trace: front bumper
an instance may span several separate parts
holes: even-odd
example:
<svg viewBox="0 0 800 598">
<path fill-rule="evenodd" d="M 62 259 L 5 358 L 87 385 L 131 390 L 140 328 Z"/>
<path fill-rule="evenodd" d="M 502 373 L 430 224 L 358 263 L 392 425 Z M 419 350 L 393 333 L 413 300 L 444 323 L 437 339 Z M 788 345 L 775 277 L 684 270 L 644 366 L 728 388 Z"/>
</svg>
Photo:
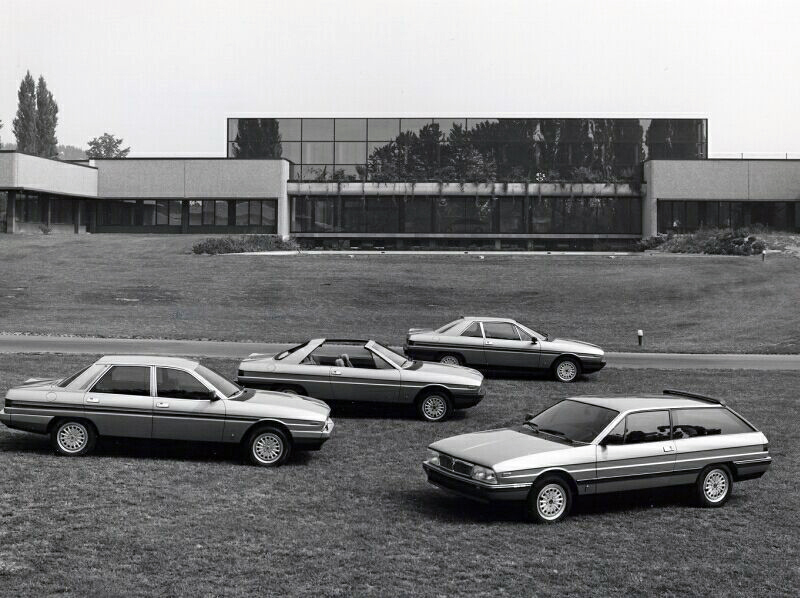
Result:
<svg viewBox="0 0 800 598">
<path fill-rule="evenodd" d="M 3 424 L 8 425 L 11 423 L 11 416 L 8 412 L 7 414 L 4 409 L 0 409 L 0 420 Z"/>
<path fill-rule="evenodd" d="M 508 485 L 486 484 L 451 473 L 426 461 L 423 465 L 429 483 L 448 492 L 483 503 L 510 501 L 521 501 L 526 500 L 531 484 L 514 484 Z"/>
<path fill-rule="evenodd" d="M 581 358 L 581 368 L 584 373 L 593 373 L 598 371 L 602 369 L 606 366 L 606 362 L 604 356 L 599 358 L 587 358 L 585 357 Z"/>
<path fill-rule="evenodd" d="M 453 405 L 456 409 L 473 407 L 478 404 L 485 396 L 486 392 L 483 383 L 476 392 L 464 393 L 452 392 L 453 401 Z"/>
</svg>

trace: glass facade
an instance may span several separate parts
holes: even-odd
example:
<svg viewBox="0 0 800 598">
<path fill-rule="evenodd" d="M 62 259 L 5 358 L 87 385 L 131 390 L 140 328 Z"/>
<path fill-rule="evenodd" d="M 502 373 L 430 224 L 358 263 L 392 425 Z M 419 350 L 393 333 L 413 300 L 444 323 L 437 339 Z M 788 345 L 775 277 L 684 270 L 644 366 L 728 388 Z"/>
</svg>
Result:
<svg viewBox="0 0 800 598">
<path fill-rule="evenodd" d="M 397 233 L 451 235 L 533 235 L 580 234 L 637 235 L 642 233 L 641 199 L 637 197 L 545 197 L 437 196 L 368 196 L 296 195 L 290 197 L 291 215 L 290 224 L 292 233 Z"/>
<path fill-rule="evenodd" d="M 297 164 L 293 177 L 305 181 L 463 181 L 467 182 L 510 181 L 629 182 L 641 179 L 641 163 L 647 158 L 670 159 L 695 159 L 707 157 L 707 121 L 703 119 L 486 119 L 449 118 L 304 118 L 300 119 L 241 118 L 228 120 L 228 158 L 286 158 Z"/>
<path fill-rule="evenodd" d="M 682 233 L 695 231 L 702 228 L 746 228 L 757 226 L 780 231 L 800 231 L 800 201 L 690 201 L 674 201 L 658 200 L 657 220 L 659 233 L 677 232 Z"/>
</svg>

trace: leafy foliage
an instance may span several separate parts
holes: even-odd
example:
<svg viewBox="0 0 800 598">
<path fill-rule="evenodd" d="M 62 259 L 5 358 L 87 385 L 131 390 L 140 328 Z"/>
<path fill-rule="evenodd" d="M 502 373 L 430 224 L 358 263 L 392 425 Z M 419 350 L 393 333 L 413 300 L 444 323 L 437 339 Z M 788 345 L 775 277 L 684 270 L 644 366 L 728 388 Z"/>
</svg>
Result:
<svg viewBox="0 0 800 598">
<path fill-rule="evenodd" d="M 121 148 L 124 139 L 116 137 L 112 134 L 106 132 L 101 136 L 88 141 L 89 148 L 86 152 L 86 157 L 90 159 L 117 158 L 125 158 L 130 151 L 130 147 Z"/>
<path fill-rule="evenodd" d="M 59 156 L 57 146 L 58 142 L 55 132 L 58 121 L 58 106 L 54 99 L 52 94 L 47 87 L 44 77 L 40 75 L 37 86 L 36 93 L 36 151 L 39 156 L 51 158 Z"/>
<path fill-rule="evenodd" d="M 210 237 L 195 244 L 192 248 L 194 254 L 216 254 L 239 253 L 266 251 L 298 251 L 299 246 L 294 239 L 283 240 L 279 235 L 242 235 L 240 236 Z"/>
<path fill-rule="evenodd" d="M 655 237 L 644 239 L 638 244 L 641 250 L 657 248 L 662 251 L 672 253 L 691 253 L 715 255 L 737 255 L 746 256 L 759 254 L 766 249 L 766 243 L 750 233 L 747 229 L 701 229 L 691 234 L 669 235 L 660 234 Z"/>
<path fill-rule="evenodd" d="M 17 150 L 25 154 L 37 155 L 37 141 L 36 128 L 37 124 L 36 111 L 37 111 L 35 81 L 28 70 L 20 85 L 18 92 L 18 108 L 13 124 L 13 129 L 17 143 Z"/>
</svg>

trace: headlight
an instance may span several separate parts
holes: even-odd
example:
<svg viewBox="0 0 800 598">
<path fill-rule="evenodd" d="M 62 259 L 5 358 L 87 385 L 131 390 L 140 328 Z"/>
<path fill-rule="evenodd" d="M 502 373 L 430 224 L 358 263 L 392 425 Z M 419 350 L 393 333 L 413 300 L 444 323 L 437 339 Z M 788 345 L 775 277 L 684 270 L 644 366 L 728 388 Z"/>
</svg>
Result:
<svg viewBox="0 0 800 598">
<path fill-rule="evenodd" d="M 472 467 L 471 475 L 472 479 L 483 482 L 493 484 L 497 483 L 496 475 L 494 471 L 490 469 L 480 466 L 476 465 Z"/>
<path fill-rule="evenodd" d="M 439 453 L 428 448 L 427 453 L 427 457 L 426 461 L 431 464 L 435 465 L 439 465 Z"/>
</svg>

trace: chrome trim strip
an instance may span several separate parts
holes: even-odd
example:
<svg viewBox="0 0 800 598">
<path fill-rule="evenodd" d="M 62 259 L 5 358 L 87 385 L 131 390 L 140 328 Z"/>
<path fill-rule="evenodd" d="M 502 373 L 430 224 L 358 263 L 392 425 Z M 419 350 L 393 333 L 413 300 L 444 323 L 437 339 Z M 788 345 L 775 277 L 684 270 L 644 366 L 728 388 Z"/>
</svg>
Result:
<svg viewBox="0 0 800 598">
<path fill-rule="evenodd" d="M 768 463 L 772 461 L 772 457 L 766 457 L 766 458 L 746 460 L 740 461 L 734 461 L 734 465 L 754 464 L 761 463 Z"/>
</svg>

